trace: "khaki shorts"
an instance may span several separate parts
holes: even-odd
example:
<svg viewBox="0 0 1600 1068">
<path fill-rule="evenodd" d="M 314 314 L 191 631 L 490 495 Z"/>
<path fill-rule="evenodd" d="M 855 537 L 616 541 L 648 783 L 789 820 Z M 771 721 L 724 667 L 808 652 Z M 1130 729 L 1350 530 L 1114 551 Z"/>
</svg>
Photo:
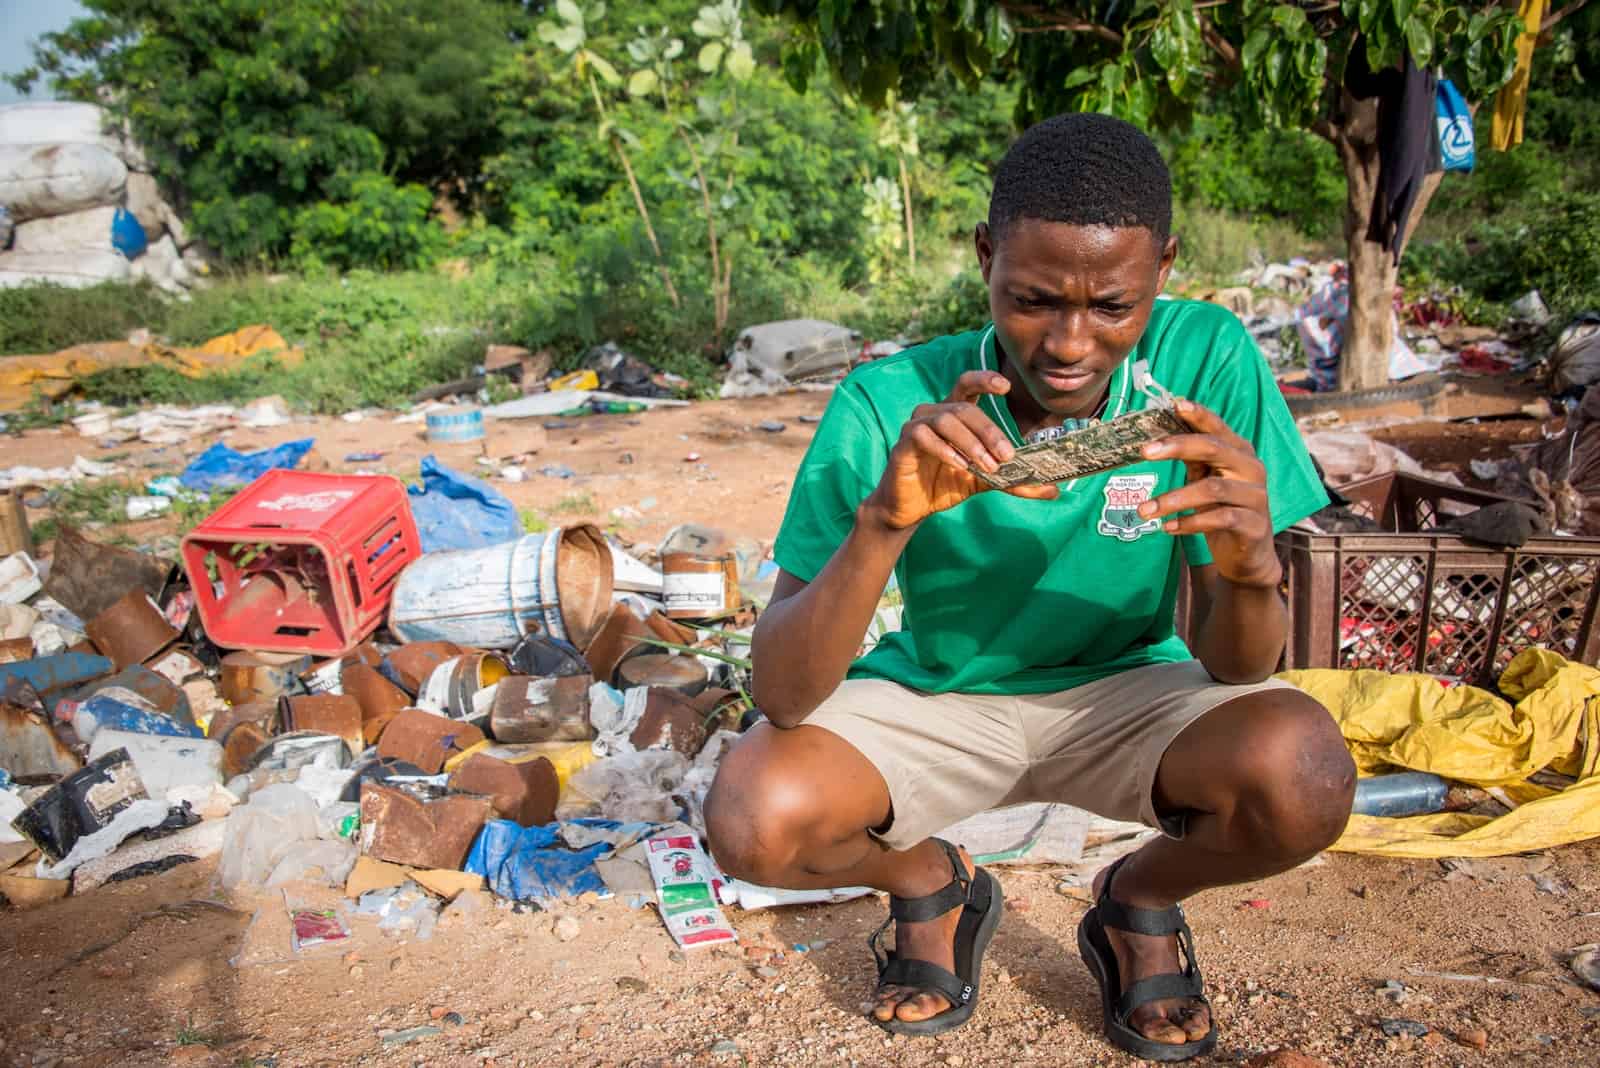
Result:
<svg viewBox="0 0 1600 1068">
<path fill-rule="evenodd" d="M 963 819 L 994 807 L 1033 801 L 1064 802 L 1115 820 L 1142 822 L 1175 837 L 1182 837 L 1182 813 L 1163 818 L 1156 812 L 1152 796 L 1159 763 L 1174 739 L 1201 715 L 1234 698 L 1288 685 L 1276 680 L 1240 686 L 1218 685 L 1196 660 L 1143 667 L 1059 693 L 1013 696 L 921 693 L 883 680 L 847 680 L 803 722 L 838 734 L 874 765 L 886 781 L 893 807 L 891 823 L 873 832 L 891 848 L 905 849 Z"/>
</svg>

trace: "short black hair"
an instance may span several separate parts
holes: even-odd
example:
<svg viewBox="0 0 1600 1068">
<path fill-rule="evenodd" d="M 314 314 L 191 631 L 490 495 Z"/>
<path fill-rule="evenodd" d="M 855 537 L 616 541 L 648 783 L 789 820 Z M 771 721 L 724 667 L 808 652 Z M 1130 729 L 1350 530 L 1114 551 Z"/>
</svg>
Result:
<svg viewBox="0 0 1600 1068">
<path fill-rule="evenodd" d="M 1027 129 L 1007 152 L 996 171 L 990 203 L 988 223 L 992 238 L 997 244 L 1015 221 L 1031 218 L 1049 222 L 1149 229 L 1158 242 L 1164 244 L 1171 231 L 1172 201 L 1170 172 L 1157 147 L 1143 131 L 1125 121 L 1097 113 L 1066 113 L 1049 118 Z"/>
</svg>

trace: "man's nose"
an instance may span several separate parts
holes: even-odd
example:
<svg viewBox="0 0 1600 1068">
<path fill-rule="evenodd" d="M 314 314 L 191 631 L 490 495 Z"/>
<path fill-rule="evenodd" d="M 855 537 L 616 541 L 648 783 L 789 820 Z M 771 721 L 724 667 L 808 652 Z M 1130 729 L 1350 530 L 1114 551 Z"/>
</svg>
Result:
<svg viewBox="0 0 1600 1068">
<path fill-rule="evenodd" d="M 1044 351 L 1051 358 L 1063 364 L 1074 364 L 1092 355 L 1095 348 L 1095 340 L 1090 325 L 1088 311 L 1077 309 L 1068 309 L 1056 316 L 1045 338 Z"/>
</svg>

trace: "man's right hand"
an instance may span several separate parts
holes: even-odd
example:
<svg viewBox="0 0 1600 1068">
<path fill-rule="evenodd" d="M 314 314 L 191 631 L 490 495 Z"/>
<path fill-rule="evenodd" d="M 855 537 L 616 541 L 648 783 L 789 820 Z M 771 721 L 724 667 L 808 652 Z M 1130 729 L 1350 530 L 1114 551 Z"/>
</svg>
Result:
<svg viewBox="0 0 1600 1068">
<path fill-rule="evenodd" d="M 905 425 L 878 486 L 862 506 L 891 529 L 912 528 L 930 515 L 953 507 L 990 487 L 972 473 L 973 466 L 992 473 L 1015 453 L 1005 433 L 975 403 L 983 394 L 1005 395 L 1010 389 L 1010 381 L 995 371 L 971 371 L 963 374 L 944 403 L 919 405 Z M 1053 499 L 1060 495 L 1055 485 L 1022 485 L 1005 490 L 1011 495 L 1033 499 Z"/>
</svg>

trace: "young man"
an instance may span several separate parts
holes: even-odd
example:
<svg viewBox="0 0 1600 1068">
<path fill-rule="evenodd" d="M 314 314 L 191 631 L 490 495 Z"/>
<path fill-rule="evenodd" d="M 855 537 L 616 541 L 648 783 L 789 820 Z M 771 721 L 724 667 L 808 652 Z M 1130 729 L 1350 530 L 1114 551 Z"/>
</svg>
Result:
<svg viewBox="0 0 1600 1068">
<path fill-rule="evenodd" d="M 1079 927 L 1079 950 L 1100 985 L 1108 1037 L 1145 1059 L 1179 1060 L 1210 1050 L 1216 1038 L 1180 901 L 1203 889 L 1263 878 L 1300 864 L 1336 839 L 1350 813 L 1355 771 L 1331 716 L 1303 693 L 1269 679 L 1285 642 L 1287 620 L 1272 534 L 1327 503 L 1320 483 L 1259 352 L 1233 315 L 1211 304 L 1159 299 L 1175 258 L 1169 174 L 1155 146 L 1133 126 L 1102 116 L 1073 113 L 1033 126 L 1010 149 L 997 171 L 988 222 L 975 228 L 976 254 L 990 293 L 991 327 L 934 341 L 857 369 L 838 389 L 798 474 L 775 552 L 782 575 L 754 636 L 755 698 L 767 717 L 725 759 L 706 807 L 711 850 L 727 872 L 760 884 L 797 888 L 867 885 L 889 892 L 896 950 L 880 955 L 875 1019 L 889 1030 L 925 1034 L 960 1025 L 976 1004 L 982 955 L 1001 917 L 1000 887 L 964 853 L 931 835 L 967 816 L 1006 803 L 1055 800 L 1159 829 L 1163 834 L 1095 879 L 1096 904 Z M 992 471 L 1037 431 L 1071 420 L 1109 419 L 1154 403 L 1148 377 L 1178 396 L 1177 415 L 1192 431 L 1145 446 L 1143 462 L 1067 484 L 989 491 L 972 470 Z M 904 595 L 904 628 L 854 660 L 891 571 Z M 1191 647 L 1173 635 L 1174 598 L 1186 564 L 1195 588 Z"/>
</svg>

